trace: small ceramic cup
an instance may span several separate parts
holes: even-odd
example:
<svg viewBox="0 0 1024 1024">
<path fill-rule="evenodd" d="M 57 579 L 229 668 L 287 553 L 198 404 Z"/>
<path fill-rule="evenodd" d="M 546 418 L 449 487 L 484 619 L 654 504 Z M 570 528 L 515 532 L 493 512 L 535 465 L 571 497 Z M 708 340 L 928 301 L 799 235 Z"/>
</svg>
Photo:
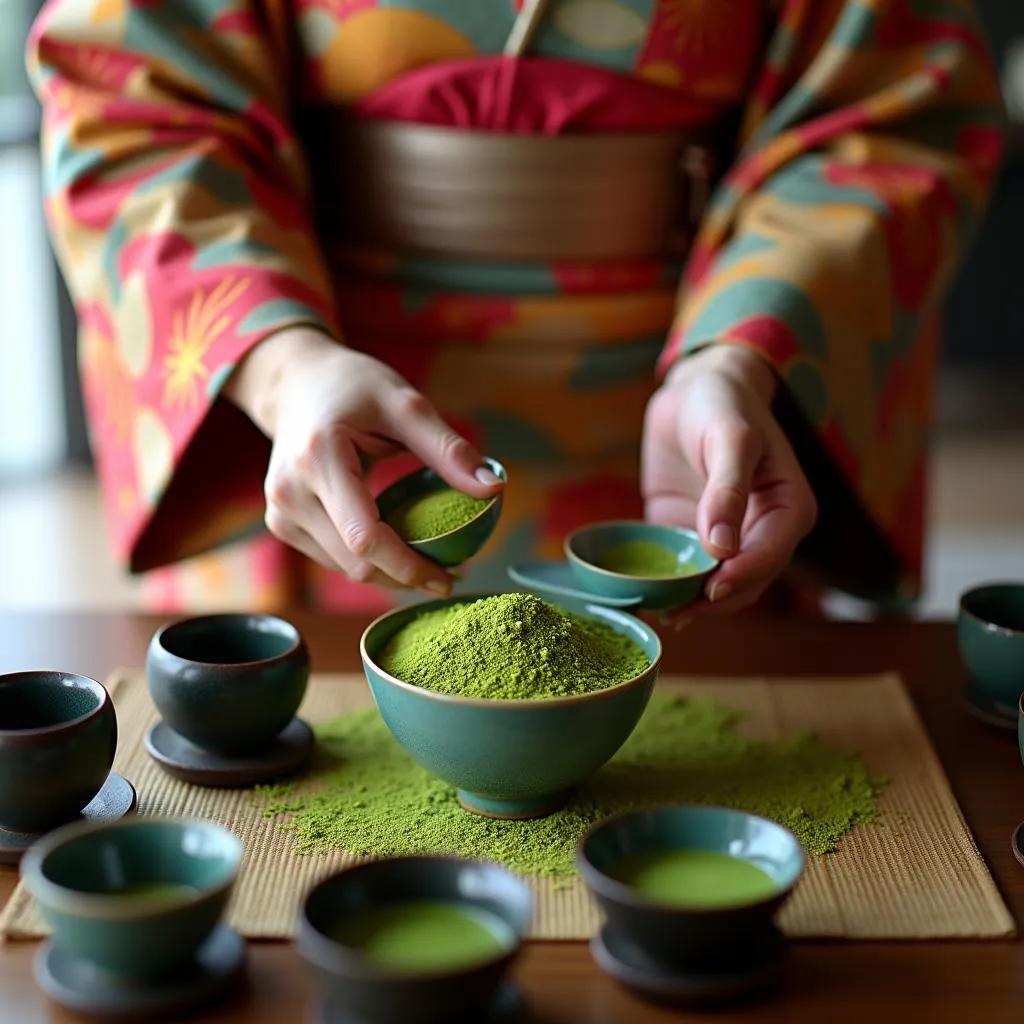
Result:
<svg viewBox="0 0 1024 1024">
<path fill-rule="evenodd" d="M 55 831 L 32 846 L 21 862 L 21 875 L 53 933 L 54 941 L 76 956 L 111 974 L 134 980 L 162 978 L 186 967 L 220 920 L 233 887 L 242 858 L 242 843 L 230 832 L 213 822 L 151 817 L 123 819 L 110 824 L 76 823 Z"/>
<path fill-rule="evenodd" d="M 105 688 L 95 680 L 75 674 L 52 671 L 25 671 L 0 675 L 0 827 L 17 832 L 40 833 L 74 819 L 100 791 L 112 767 L 117 743 L 117 722 L 113 704 Z"/>
<path fill-rule="evenodd" d="M 564 550 L 567 561 L 580 588 L 595 595 L 595 599 L 640 597 L 638 608 L 649 610 L 664 610 L 684 607 L 701 596 L 705 582 L 718 566 L 719 562 L 703 550 L 696 532 L 684 528 L 653 524 L 640 521 L 610 521 L 587 525 L 572 532 L 565 539 Z M 617 546 L 637 542 L 655 544 L 671 553 L 678 568 L 674 573 L 662 576 L 632 575 L 603 568 L 602 559 Z"/>
<path fill-rule="evenodd" d="M 532 918 L 532 899 L 527 885 L 500 865 L 438 856 L 416 856 L 377 861 L 352 867 L 326 879 L 309 892 L 302 907 L 296 940 L 298 952 L 312 968 L 328 1000 L 344 1007 L 351 1017 L 367 1024 L 437 1024 L 457 1020 L 476 1020 L 493 999 L 520 950 Z M 486 914 L 499 928 L 497 948 L 456 968 L 425 970 L 398 969 L 376 963 L 364 950 L 337 938 L 339 931 L 356 917 L 383 908 L 423 902 L 448 904 L 469 912 Z"/>
<path fill-rule="evenodd" d="M 773 920 L 803 874 L 805 858 L 800 844 L 792 833 L 771 821 L 745 812 L 720 807 L 680 805 L 627 813 L 598 823 L 581 841 L 576 859 L 583 879 L 605 914 L 609 928 L 653 961 L 684 971 L 717 971 L 749 963 L 761 952 L 775 947 L 779 936 Z M 732 855 L 757 865 L 775 884 L 767 894 L 744 902 L 723 901 L 722 905 L 686 904 L 654 899 L 616 878 L 616 867 L 630 857 L 679 850 L 707 851 Z"/>
<path fill-rule="evenodd" d="M 293 719 L 305 695 L 309 676 L 309 653 L 300 632 L 290 623 L 271 615 L 225 614 L 184 619 L 162 628 L 152 637 L 147 656 L 147 679 L 153 702 L 169 726 L 196 746 L 224 756 L 244 756 L 264 751 Z"/>
<path fill-rule="evenodd" d="M 997 583 L 977 587 L 961 594 L 957 624 L 958 646 L 961 658 L 975 686 L 1012 716 L 1024 691 L 1024 583 Z"/>
<path fill-rule="evenodd" d="M 477 554 L 490 538 L 500 517 L 504 491 L 501 491 L 474 517 L 457 528 L 433 538 L 406 542 L 413 550 L 444 567 L 459 566 Z M 432 468 L 421 468 L 401 478 L 378 495 L 376 502 L 381 518 L 387 522 L 407 501 L 450 487 Z M 493 458 L 483 458 L 482 463 L 504 483 L 507 479 L 505 468 Z"/>
</svg>

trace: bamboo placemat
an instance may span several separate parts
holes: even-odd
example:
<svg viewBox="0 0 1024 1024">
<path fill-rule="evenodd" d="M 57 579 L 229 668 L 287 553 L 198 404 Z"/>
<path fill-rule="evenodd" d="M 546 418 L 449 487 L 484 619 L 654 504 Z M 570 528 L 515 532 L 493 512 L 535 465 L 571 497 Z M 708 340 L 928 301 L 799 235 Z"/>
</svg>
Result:
<svg viewBox="0 0 1024 1024">
<path fill-rule="evenodd" d="M 810 729 L 828 743 L 859 752 L 872 772 L 891 779 L 880 798 L 881 821 L 852 831 L 835 854 L 811 859 L 805 876 L 779 921 L 789 936 L 858 939 L 996 938 L 1014 936 L 1016 927 L 967 829 L 943 771 L 900 679 L 893 674 L 865 678 L 808 680 L 720 680 L 662 677 L 661 688 L 691 694 L 702 693 L 747 712 L 740 729 L 759 738 L 773 739 Z M 137 785 L 140 813 L 194 816 L 218 821 L 236 832 L 245 844 L 246 858 L 229 914 L 232 925 L 249 938 L 284 939 L 291 935 L 301 897 L 317 880 L 354 860 L 346 853 L 294 856 L 290 836 L 260 816 L 247 791 L 202 789 L 171 780 L 147 757 L 142 736 L 155 717 L 142 672 L 121 670 L 107 681 L 118 711 L 120 739 L 116 768 Z M 589 938 L 599 926 L 599 915 L 580 882 L 558 888 L 547 880 L 534 880 L 537 904 L 534 938 L 568 940 Z M 364 679 L 354 675 L 314 675 L 301 714 L 313 723 L 371 703 Z M 19 940 L 46 934 L 31 898 L 20 885 L 0 917 L 0 936 Z"/>
</svg>

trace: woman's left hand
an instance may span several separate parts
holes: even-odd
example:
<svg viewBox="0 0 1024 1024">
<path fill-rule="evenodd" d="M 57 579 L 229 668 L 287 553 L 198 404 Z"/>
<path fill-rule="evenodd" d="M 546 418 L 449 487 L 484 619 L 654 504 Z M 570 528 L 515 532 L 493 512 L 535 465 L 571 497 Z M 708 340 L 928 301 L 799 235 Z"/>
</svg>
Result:
<svg viewBox="0 0 1024 1024">
<path fill-rule="evenodd" d="M 810 531 L 818 514 L 815 498 L 791 447 L 770 409 L 777 379 L 765 360 L 752 350 L 737 345 L 716 344 L 680 360 L 647 405 L 642 451 L 642 487 L 648 521 L 695 528 L 705 549 L 723 563 L 707 582 L 704 599 L 687 608 L 684 614 L 729 613 L 753 604 L 786 567 L 799 543 Z"/>
</svg>

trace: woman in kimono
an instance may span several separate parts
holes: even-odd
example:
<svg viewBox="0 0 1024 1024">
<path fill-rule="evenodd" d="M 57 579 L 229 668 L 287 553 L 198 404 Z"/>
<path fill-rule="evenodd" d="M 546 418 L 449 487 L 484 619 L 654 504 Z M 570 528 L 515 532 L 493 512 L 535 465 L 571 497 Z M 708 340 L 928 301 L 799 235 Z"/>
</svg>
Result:
<svg viewBox="0 0 1024 1024">
<path fill-rule="evenodd" d="M 508 466 L 506 511 L 484 558 L 468 567 L 466 586 L 502 587 L 507 562 L 558 555 L 563 535 L 584 521 L 631 517 L 692 526 L 722 563 L 695 614 L 726 614 L 756 602 L 797 556 L 816 581 L 883 603 L 914 596 L 920 581 L 926 450 L 940 302 L 981 214 L 1001 156 L 1002 112 L 988 55 L 968 0 L 138 0 L 49 0 L 31 36 L 29 66 L 43 108 L 48 221 L 78 310 L 82 378 L 100 478 L 119 559 L 147 577 L 151 603 L 162 610 L 307 604 L 369 611 L 388 606 L 394 585 L 446 594 L 453 581 L 378 521 L 371 495 L 411 464 L 431 464 L 455 487 L 484 498 L 500 487 L 479 464 L 484 453 Z"/>
</svg>

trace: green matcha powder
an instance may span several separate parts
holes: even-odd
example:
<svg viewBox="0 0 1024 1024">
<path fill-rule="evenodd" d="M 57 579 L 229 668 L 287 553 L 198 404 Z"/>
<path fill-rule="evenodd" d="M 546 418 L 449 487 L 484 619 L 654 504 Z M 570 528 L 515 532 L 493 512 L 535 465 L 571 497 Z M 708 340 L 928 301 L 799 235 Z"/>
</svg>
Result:
<svg viewBox="0 0 1024 1024">
<path fill-rule="evenodd" d="M 422 541 L 440 536 L 458 528 L 477 516 L 490 503 L 490 499 L 478 499 L 450 488 L 444 488 L 419 496 L 404 502 L 387 520 L 404 541 Z"/>
<path fill-rule="evenodd" d="M 430 852 L 496 860 L 522 874 L 566 878 L 574 873 L 574 849 L 583 832 L 603 817 L 632 808 L 676 802 L 726 805 L 761 814 L 793 830 L 811 855 L 830 852 L 853 826 L 875 820 L 881 780 L 872 776 L 858 756 L 830 747 L 808 733 L 769 743 L 750 738 L 735 730 L 741 714 L 706 697 L 687 699 L 656 694 L 635 732 L 616 757 L 581 788 L 565 808 L 546 818 L 529 821 L 495 821 L 466 812 L 458 805 L 453 788 L 416 765 L 389 733 L 375 709 L 362 710 L 325 723 L 317 729 L 320 762 L 306 780 L 257 790 L 265 815 L 292 832 L 297 855 L 343 849 L 355 855 L 377 857 Z"/>
<path fill-rule="evenodd" d="M 572 696 L 599 690 L 636 678 L 650 662 L 637 642 L 599 622 L 574 616 L 530 594 L 502 594 L 423 613 L 399 631 L 375 657 L 380 667 L 400 680 L 441 693 L 479 699 L 533 699 Z"/>
<path fill-rule="evenodd" d="M 689 567 L 686 563 L 680 564 L 675 552 L 661 544 L 645 540 L 631 540 L 613 545 L 603 552 L 597 563 L 599 568 L 618 574 L 650 578 L 663 578 L 681 575 L 688 571 Z"/>
</svg>

